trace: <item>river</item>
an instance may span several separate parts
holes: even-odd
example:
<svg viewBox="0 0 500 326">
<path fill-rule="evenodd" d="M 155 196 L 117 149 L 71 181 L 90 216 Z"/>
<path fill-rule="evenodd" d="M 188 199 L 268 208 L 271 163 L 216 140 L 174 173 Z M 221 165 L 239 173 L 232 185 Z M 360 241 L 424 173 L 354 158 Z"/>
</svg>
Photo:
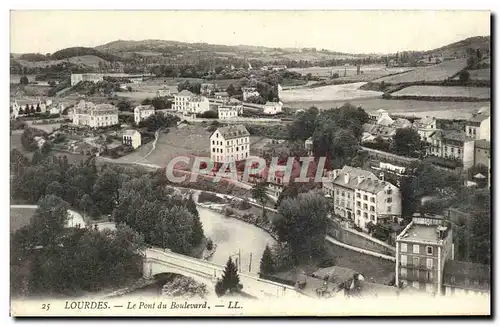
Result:
<svg viewBox="0 0 500 326">
<path fill-rule="evenodd" d="M 225 265 L 230 255 L 235 260 L 238 256 L 238 252 L 240 252 L 241 262 L 239 262 L 242 271 L 249 271 L 250 266 L 252 273 L 258 273 L 260 266 L 260 260 L 266 244 L 272 245 L 275 241 L 267 232 L 253 225 L 246 223 L 234 218 L 224 216 L 207 208 L 197 206 L 204 231 L 206 237 L 212 239 L 217 246 L 214 254 L 209 260 L 220 265 Z M 250 265 L 250 255 L 252 257 Z"/>
</svg>

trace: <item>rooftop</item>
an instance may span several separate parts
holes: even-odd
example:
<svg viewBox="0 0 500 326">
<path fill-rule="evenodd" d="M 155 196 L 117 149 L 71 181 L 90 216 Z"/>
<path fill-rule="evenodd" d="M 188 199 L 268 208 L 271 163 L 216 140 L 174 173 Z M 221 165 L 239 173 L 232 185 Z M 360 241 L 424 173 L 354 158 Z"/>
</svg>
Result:
<svg viewBox="0 0 500 326">
<path fill-rule="evenodd" d="M 364 132 L 371 134 L 383 136 L 388 136 L 392 135 L 395 131 L 395 128 L 386 126 L 373 124 L 365 123 L 362 127 Z"/>
<path fill-rule="evenodd" d="M 489 117 L 489 115 L 483 114 L 477 114 L 468 119 L 469 122 L 479 122 L 479 123 L 485 120 Z"/>
<path fill-rule="evenodd" d="M 372 193 L 376 193 L 384 189 L 388 185 L 392 185 L 388 182 L 380 180 L 371 172 L 358 168 L 348 166 L 344 166 L 341 170 L 337 170 L 337 176 L 333 179 L 333 183 L 340 186 L 352 189 L 357 189 L 365 191 Z"/>
<path fill-rule="evenodd" d="M 124 134 L 122 135 L 133 136 L 137 133 L 140 133 L 136 130 L 130 129 L 126 130 L 122 133 Z"/>
<path fill-rule="evenodd" d="M 418 127 L 426 127 L 434 121 L 436 120 L 435 117 L 425 117 L 418 120 L 416 120 L 415 123 Z"/>
<path fill-rule="evenodd" d="M 136 109 L 140 110 L 138 111 L 152 110 L 155 108 L 151 105 L 140 105 L 135 108 Z"/>
<path fill-rule="evenodd" d="M 461 131 L 443 131 L 442 134 L 442 138 L 445 140 L 449 140 L 461 142 L 471 141 L 473 139 L 469 137 L 468 137 L 465 132 Z"/>
<path fill-rule="evenodd" d="M 482 139 L 480 140 L 476 140 L 475 143 L 475 147 L 478 148 L 483 149 L 490 150 L 491 146 L 490 142 L 486 140 Z"/>
<path fill-rule="evenodd" d="M 429 242 L 436 242 L 439 240 L 437 234 L 437 226 L 433 225 L 430 226 L 418 224 L 413 224 L 405 233 L 409 236 L 404 237 L 404 239 L 409 240 L 414 240 L 419 241 L 421 240 Z"/>
<path fill-rule="evenodd" d="M 185 89 L 183 90 L 176 95 L 179 96 L 186 96 L 191 97 L 196 95 L 194 94 L 188 90 Z"/>
<path fill-rule="evenodd" d="M 248 131 L 244 125 L 233 125 L 229 126 L 223 127 L 217 129 L 218 132 L 226 139 L 231 139 L 250 136 L 249 132 Z"/>
</svg>

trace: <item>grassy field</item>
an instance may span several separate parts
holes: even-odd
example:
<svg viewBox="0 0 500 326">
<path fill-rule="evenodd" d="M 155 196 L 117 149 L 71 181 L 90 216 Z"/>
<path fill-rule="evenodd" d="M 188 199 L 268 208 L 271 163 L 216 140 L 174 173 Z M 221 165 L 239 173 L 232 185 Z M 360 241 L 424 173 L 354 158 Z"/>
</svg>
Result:
<svg viewBox="0 0 500 326">
<path fill-rule="evenodd" d="M 29 224 L 32 216 L 34 215 L 36 209 L 34 208 L 12 208 L 11 206 L 10 211 L 10 230 L 11 232 L 15 231 L 24 226 Z"/>
<path fill-rule="evenodd" d="M 332 85 L 313 88 L 306 88 L 300 89 L 300 88 L 285 90 L 282 91 L 279 98 L 284 102 L 286 106 L 291 106 L 289 102 L 317 101 L 340 100 L 349 100 L 359 98 L 382 96 L 382 92 L 360 90 L 359 88 L 366 83 L 349 83 L 351 84 Z"/>
<path fill-rule="evenodd" d="M 414 96 L 437 97 L 458 97 L 469 98 L 490 99 L 490 88 L 484 87 L 475 87 L 453 86 L 419 86 L 417 85 L 404 88 L 396 92 L 391 94 L 393 97 L 406 96 Z"/>
<path fill-rule="evenodd" d="M 490 68 L 486 68 L 484 69 L 468 70 L 470 77 L 471 80 L 490 80 L 491 75 L 491 71 Z"/>
<path fill-rule="evenodd" d="M 490 106 L 489 102 L 457 102 L 435 101 L 407 100 L 373 98 L 371 99 L 363 99 L 349 100 L 353 105 L 360 106 L 367 112 L 373 112 L 379 109 L 387 110 L 391 114 L 401 114 L 418 117 L 433 116 L 440 118 L 469 118 L 472 113 L 476 112 L 480 107 Z M 304 101 L 288 102 L 284 105 L 296 109 L 306 109 L 312 106 L 322 109 L 338 108 L 347 101 L 341 100 L 339 101 Z"/>
<path fill-rule="evenodd" d="M 411 82 L 426 81 L 442 81 L 447 79 L 453 76 L 466 67 L 466 59 L 457 59 L 459 60 L 446 61 L 440 64 L 424 67 L 415 68 L 414 70 L 406 72 L 401 74 L 375 79 L 374 82 L 382 82 L 394 84 Z"/>
<path fill-rule="evenodd" d="M 361 67 L 362 74 L 358 75 L 356 66 L 342 66 L 320 67 L 296 68 L 291 68 L 288 70 L 298 72 L 304 75 L 310 73 L 314 76 L 325 77 L 330 77 L 331 73 L 338 73 L 340 77 L 338 80 L 350 80 L 352 79 L 361 81 L 368 81 L 393 74 L 401 73 L 415 68 L 399 67 L 385 67 L 385 65 L 370 65 Z M 346 75 L 344 78 L 344 72 Z"/>
<path fill-rule="evenodd" d="M 59 60 L 53 60 L 33 62 L 24 60 L 17 60 L 21 65 L 26 67 L 33 68 L 43 68 L 47 66 L 50 66 L 68 62 L 74 64 L 83 65 L 88 67 L 97 68 L 99 67 L 99 62 L 107 63 L 107 61 L 99 57 L 92 55 L 83 55 L 85 56 L 72 57 L 67 59 Z"/>
</svg>

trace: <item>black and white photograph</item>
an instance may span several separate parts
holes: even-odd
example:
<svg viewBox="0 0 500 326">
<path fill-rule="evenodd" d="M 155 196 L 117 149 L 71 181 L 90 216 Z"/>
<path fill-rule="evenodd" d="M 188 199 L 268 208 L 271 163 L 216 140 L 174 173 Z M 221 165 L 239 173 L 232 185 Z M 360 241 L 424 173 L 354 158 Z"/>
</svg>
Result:
<svg viewBox="0 0 500 326">
<path fill-rule="evenodd" d="M 492 158 L 491 153 L 492 13 L 485 10 L 100 10 L 23 10 L 10 10 L 10 112 L 10 236 L 10 313 L 12 317 L 142 317 L 429 316 L 490 316 L 492 284 Z"/>
</svg>

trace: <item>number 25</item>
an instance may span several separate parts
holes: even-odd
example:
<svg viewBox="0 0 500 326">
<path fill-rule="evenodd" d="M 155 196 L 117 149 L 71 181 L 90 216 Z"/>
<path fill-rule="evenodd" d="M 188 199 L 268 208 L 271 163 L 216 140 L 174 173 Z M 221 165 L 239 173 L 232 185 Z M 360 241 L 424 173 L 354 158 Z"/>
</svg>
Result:
<svg viewBox="0 0 500 326">
<path fill-rule="evenodd" d="M 48 311 L 50 308 L 50 304 L 42 304 L 42 309 Z"/>
</svg>

